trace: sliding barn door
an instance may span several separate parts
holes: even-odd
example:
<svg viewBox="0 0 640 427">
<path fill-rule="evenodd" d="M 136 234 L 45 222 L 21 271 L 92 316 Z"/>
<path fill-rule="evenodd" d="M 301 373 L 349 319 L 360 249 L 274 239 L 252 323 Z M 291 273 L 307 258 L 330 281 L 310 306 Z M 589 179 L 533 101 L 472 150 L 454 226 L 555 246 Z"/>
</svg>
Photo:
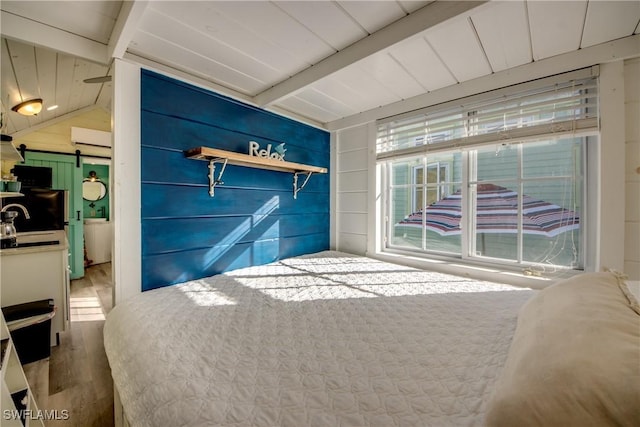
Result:
<svg viewBox="0 0 640 427">
<path fill-rule="evenodd" d="M 70 258 L 71 278 L 76 279 L 84 276 L 84 250 L 82 188 L 82 167 L 77 167 L 76 157 L 69 155 L 25 152 L 25 165 L 51 167 L 53 179 L 52 188 L 60 190 L 67 190 L 69 193 L 69 213 L 67 233 L 70 249 Z"/>
</svg>

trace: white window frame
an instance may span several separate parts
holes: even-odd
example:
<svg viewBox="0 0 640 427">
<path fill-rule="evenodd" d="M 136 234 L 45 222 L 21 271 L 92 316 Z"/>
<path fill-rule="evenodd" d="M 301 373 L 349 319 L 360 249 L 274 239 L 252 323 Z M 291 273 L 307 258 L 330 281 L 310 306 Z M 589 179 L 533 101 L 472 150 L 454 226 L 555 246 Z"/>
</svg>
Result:
<svg viewBox="0 0 640 427">
<path fill-rule="evenodd" d="M 412 212 L 416 212 L 422 208 L 422 206 L 418 206 L 417 194 L 419 190 L 422 194 L 422 203 L 424 203 L 424 178 L 425 168 L 424 164 L 412 166 L 412 181 L 410 184 L 413 188 L 411 195 L 412 198 L 411 207 Z M 423 174 L 423 179 L 421 183 L 418 183 L 417 175 L 419 170 L 422 170 Z"/>
<path fill-rule="evenodd" d="M 574 125 L 568 132 L 566 127 L 558 128 L 556 133 L 538 134 L 529 135 L 524 132 L 515 132 L 509 137 L 498 139 L 485 136 L 451 144 L 446 142 L 438 144 L 403 149 L 393 155 L 386 153 L 377 156 L 376 179 L 380 186 L 381 202 L 382 235 L 380 252 L 397 253 L 403 253 L 413 256 L 417 254 L 401 248 L 395 248 L 387 242 L 393 226 L 389 222 L 390 204 L 388 198 L 388 192 L 389 186 L 387 160 L 405 157 L 413 157 L 418 154 L 425 153 L 446 152 L 453 149 L 461 150 L 463 154 L 462 159 L 462 191 L 463 227 L 473 227 L 472 221 L 465 213 L 469 212 L 469 163 L 469 153 L 477 147 L 498 143 L 502 140 L 509 142 L 519 141 L 524 143 L 535 140 L 559 138 L 570 135 L 588 137 L 583 152 L 585 157 L 596 151 L 599 140 L 598 118 L 589 123 L 585 121 L 578 126 Z M 582 229 L 584 234 L 581 240 L 582 248 L 581 253 L 582 257 L 581 266 L 593 265 L 585 246 L 594 235 L 590 222 L 589 216 L 593 214 L 593 197 L 587 198 L 587 190 L 590 181 L 597 181 L 597 170 L 592 167 L 592 162 L 587 158 L 583 158 L 583 165 L 585 173 L 584 180 L 582 184 L 584 205 L 581 214 Z M 500 260 L 488 259 L 476 257 L 470 252 L 475 249 L 469 239 L 470 234 L 462 233 L 460 259 L 471 264 L 475 263 L 483 265 L 495 263 L 506 265 L 513 263 Z M 443 257 L 433 253 L 419 254 L 431 259 L 450 261 L 455 258 L 448 256 Z M 562 81 L 563 77 L 555 76 L 554 78 L 542 79 L 537 85 L 543 85 L 551 80 Z M 590 69 L 567 74 L 574 78 L 576 74 L 588 75 L 594 71 Z M 520 87 L 531 87 L 531 82 L 517 86 L 515 89 L 506 89 L 495 92 L 500 92 L 516 90 Z M 528 263 L 519 263 L 515 266 L 518 270 Z M 519 253 L 517 260 L 521 260 L 523 254 Z M 413 113 L 405 113 L 402 117 L 406 117 Z"/>
<path fill-rule="evenodd" d="M 417 192 L 419 186 L 422 193 L 423 204 L 426 199 L 426 193 L 431 187 L 435 186 L 437 194 L 436 199 L 440 200 L 448 194 L 441 194 L 441 185 L 450 181 L 450 165 L 445 162 L 437 161 L 428 163 L 427 162 L 426 169 L 424 164 L 412 166 L 412 181 L 409 185 L 417 187 L 412 192 L 412 212 L 415 212 L 423 208 L 423 206 L 418 206 L 417 201 Z M 436 169 L 437 183 L 430 183 L 426 182 L 427 175 L 429 171 L 429 169 L 435 167 Z M 419 183 L 417 178 L 418 170 L 423 170 L 423 179 L 421 183 Z M 445 173 L 445 178 L 443 182 L 440 178 L 440 171 L 444 169 Z"/>
</svg>

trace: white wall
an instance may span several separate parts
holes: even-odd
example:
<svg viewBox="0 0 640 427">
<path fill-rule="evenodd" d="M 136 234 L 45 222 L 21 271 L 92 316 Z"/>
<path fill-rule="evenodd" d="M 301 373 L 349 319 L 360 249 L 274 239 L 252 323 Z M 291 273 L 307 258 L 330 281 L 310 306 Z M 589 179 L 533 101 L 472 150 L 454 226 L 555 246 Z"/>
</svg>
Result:
<svg viewBox="0 0 640 427">
<path fill-rule="evenodd" d="M 601 118 L 603 125 L 603 135 L 599 163 L 601 170 L 602 197 L 599 201 L 600 211 L 598 251 L 594 269 L 611 268 L 622 269 L 632 277 L 638 278 L 640 267 L 640 175 L 638 169 L 640 165 L 640 85 L 637 78 L 640 73 L 640 58 L 624 61 L 619 61 L 601 65 L 601 94 Z M 375 255 L 376 241 L 374 211 L 378 197 L 375 193 L 375 161 L 371 160 L 374 148 L 375 126 L 370 123 L 336 132 L 336 200 L 335 249 L 351 253 Z M 471 274 L 477 277 L 499 279 L 495 271 L 475 269 Z M 441 270 L 461 267 L 436 261 L 427 264 Z M 626 142 L 626 176 L 621 166 L 625 158 L 625 138 Z M 415 259 L 407 262 L 419 265 Z"/>
<path fill-rule="evenodd" d="M 114 305 L 141 292 L 141 233 L 140 208 L 141 204 L 140 173 L 140 113 L 141 109 L 140 90 L 140 67 L 121 60 L 116 59 L 113 95 L 113 140 L 112 209 L 112 220 L 114 224 L 113 263 Z"/>
<path fill-rule="evenodd" d="M 624 271 L 634 280 L 640 280 L 640 58 L 625 61 L 624 68 L 625 100 L 625 190 L 626 196 L 625 217 Z"/>
<path fill-rule="evenodd" d="M 336 202 L 335 217 L 335 231 L 334 240 L 336 250 L 357 254 L 364 255 L 367 248 L 369 222 L 368 206 L 369 186 L 368 181 L 369 159 L 369 141 L 375 136 L 369 134 L 369 125 L 364 125 L 338 132 L 336 136 L 335 187 L 335 198 Z"/>
<path fill-rule="evenodd" d="M 601 65 L 599 82 L 600 124 L 599 165 L 600 170 L 599 201 L 598 206 L 599 214 L 597 246 L 598 248 L 596 264 L 592 267 L 597 271 L 605 269 L 614 269 L 620 271 L 624 269 L 624 234 L 624 214 L 625 210 L 624 171 L 623 167 L 625 154 L 624 141 L 625 116 L 624 111 L 624 64 L 622 60 Z"/>
</svg>

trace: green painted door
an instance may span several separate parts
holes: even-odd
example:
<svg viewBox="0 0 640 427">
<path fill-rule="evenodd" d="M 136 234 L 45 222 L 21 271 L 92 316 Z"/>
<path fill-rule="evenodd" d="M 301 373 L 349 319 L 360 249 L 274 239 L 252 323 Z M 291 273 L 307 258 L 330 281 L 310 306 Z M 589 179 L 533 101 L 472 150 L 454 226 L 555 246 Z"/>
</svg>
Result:
<svg viewBox="0 0 640 427">
<path fill-rule="evenodd" d="M 25 152 L 25 165 L 51 167 L 53 180 L 52 189 L 69 190 L 69 213 L 67 235 L 70 247 L 70 258 L 71 278 L 76 279 L 84 276 L 84 249 L 82 187 L 82 167 L 76 167 L 76 157 L 69 155 Z"/>
</svg>

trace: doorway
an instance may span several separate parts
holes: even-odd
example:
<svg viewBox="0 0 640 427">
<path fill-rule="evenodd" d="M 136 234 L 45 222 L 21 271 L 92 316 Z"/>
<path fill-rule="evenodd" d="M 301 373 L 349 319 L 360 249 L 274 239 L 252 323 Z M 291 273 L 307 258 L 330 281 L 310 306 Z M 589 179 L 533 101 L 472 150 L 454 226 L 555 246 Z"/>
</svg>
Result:
<svg viewBox="0 0 640 427">
<path fill-rule="evenodd" d="M 112 255 L 113 229 L 113 224 L 111 220 L 111 190 L 110 186 L 111 168 L 111 161 L 107 159 L 85 157 L 82 166 L 83 173 L 82 186 L 83 212 L 84 246 L 84 267 L 88 267 L 111 262 Z"/>
</svg>

